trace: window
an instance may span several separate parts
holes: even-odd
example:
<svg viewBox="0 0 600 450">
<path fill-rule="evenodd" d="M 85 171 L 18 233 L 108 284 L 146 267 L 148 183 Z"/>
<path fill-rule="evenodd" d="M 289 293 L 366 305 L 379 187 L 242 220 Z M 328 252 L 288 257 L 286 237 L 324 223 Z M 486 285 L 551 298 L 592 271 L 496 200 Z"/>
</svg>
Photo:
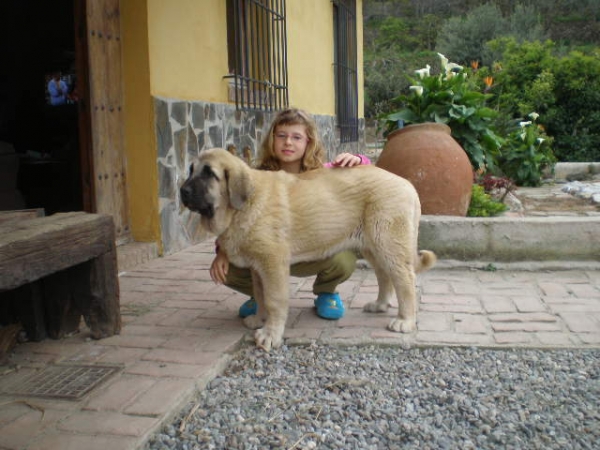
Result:
<svg viewBox="0 0 600 450">
<path fill-rule="evenodd" d="M 287 45 L 286 36 L 286 8 L 285 0 L 227 0 L 228 55 L 229 61 L 229 78 L 233 79 L 231 99 L 235 101 L 237 110 L 261 110 L 270 111 L 282 109 L 288 105 Z"/>
<path fill-rule="evenodd" d="M 336 103 L 336 113 L 340 130 L 340 142 L 345 143 L 358 141 L 358 92 L 357 49 L 356 20 L 356 0 L 332 0 L 334 11 L 334 60 Z"/>
</svg>

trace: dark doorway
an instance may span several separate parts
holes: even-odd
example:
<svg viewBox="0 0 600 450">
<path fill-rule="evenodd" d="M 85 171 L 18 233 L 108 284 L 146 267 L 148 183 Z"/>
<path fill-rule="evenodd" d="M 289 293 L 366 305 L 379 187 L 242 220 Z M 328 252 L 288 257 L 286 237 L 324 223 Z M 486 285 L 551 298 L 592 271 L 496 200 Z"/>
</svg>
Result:
<svg viewBox="0 0 600 450">
<path fill-rule="evenodd" d="M 0 69 L 0 176 L 10 172 L 15 181 L 0 186 L 5 192 L 0 194 L 0 210 L 31 208 L 43 208 L 46 215 L 64 211 L 75 211 L 83 209 L 80 139 L 78 119 L 78 82 L 75 45 L 75 23 L 74 0 L 1 0 L 0 5 L 0 55 L 2 63 Z M 58 95 L 51 99 L 51 91 Z M 58 79 L 51 80 L 55 73 Z"/>
</svg>

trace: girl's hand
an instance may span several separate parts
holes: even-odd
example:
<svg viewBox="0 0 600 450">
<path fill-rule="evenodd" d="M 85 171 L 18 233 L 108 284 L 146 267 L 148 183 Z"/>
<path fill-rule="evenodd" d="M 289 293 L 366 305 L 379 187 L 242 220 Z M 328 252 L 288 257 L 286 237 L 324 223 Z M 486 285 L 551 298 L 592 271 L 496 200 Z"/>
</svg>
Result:
<svg viewBox="0 0 600 450">
<path fill-rule="evenodd" d="M 350 153 L 342 153 L 337 155 L 335 159 L 332 161 L 332 165 L 336 167 L 351 167 L 359 165 L 362 163 L 362 159 L 358 156 Z"/>
<path fill-rule="evenodd" d="M 210 275 L 212 280 L 217 284 L 224 284 L 226 280 L 227 272 L 228 274 L 229 262 L 227 256 L 220 250 L 215 257 L 211 265 L 210 270 Z"/>
</svg>

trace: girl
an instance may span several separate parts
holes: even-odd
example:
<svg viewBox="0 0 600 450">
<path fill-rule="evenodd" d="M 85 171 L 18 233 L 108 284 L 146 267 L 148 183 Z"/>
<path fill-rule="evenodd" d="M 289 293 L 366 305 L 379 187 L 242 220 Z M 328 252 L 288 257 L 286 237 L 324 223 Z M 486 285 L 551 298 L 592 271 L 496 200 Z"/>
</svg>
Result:
<svg viewBox="0 0 600 450">
<path fill-rule="evenodd" d="M 283 170 L 289 173 L 299 173 L 324 167 L 350 167 L 362 164 L 370 164 L 370 160 L 365 156 L 346 153 L 339 154 L 331 163 L 323 164 L 324 149 L 319 139 L 316 124 L 309 114 L 299 109 L 292 108 L 279 112 L 273 121 L 267 135 L 262 144 L 259 161 L 257 168 L 261 170 Z M 338 285 L 349 278 L 355 269 L 357 256 L 351 251 L 344 251 L 322 261 L 308 262 L 295 264 L 290 267 L 290 275 L 297 277 L 317 276 L 313 286 L 313 291 L 316 296 L 315 303 L 317 314 L 322 318 L 334 320 L 343 317 L 345 310 L 344 305 L 336 289 Z M 249 269 L 243 269 L 229 264 L 228 257 L 217 248 L 217 254 L 211 265 L 210 272 L 211 277 L 216 283 L 225 285 L 251 297 L 239 308 L 239 315 L 243 318 L 256 313 L 257 305 L 252 296 L 252 281 Z"/>
</svg>

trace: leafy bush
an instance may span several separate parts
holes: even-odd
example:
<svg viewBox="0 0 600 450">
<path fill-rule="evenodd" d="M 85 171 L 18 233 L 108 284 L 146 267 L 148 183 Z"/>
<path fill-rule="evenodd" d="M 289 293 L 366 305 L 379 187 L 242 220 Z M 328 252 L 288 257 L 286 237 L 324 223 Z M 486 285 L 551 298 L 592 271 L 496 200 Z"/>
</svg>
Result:
<svg viewBox="0 0 600 450">
<path fill-rule="evenodd" d="M 555 156 L 561 161 L 600 161 L 600 51 L 587 55 L 580 52 L 572 52 L 560 58 L 553 54 L 555 47 L 552 41 L 518 43 L 513 39 L 500 39 L 487 44 L 503 55 L 499 70 L 494 72 L 495 85 L 492 91 L 496 96 L 494 101 L 500 113 L 499 117 L 521 117 L 532 110 L 540 113 L 540 123 L 545 129 L 546 134 L 554 138 L 553 144 Z M 496 126 L 500 134 L 511 133 L 512 123 L 501 124 L 496 120 Z"/>
<path fill-rule="evenodd" d="M 467 212 L 467 216 L 472 217 L 487 217 L 496 216 L 506 211 L 509 208 L 503 203 L 493 199 L 490 195 L 485 192 L 484 187 L 477 184 L 473 184 L 471 201 Z"/>
<path fill-rule="evenodd" d="M 551 147 L 552 139 L 545 134 L 542 127 L 535 124 L 538 113 L 531 113 L 528 121 L 519 121 L 518 125 L 507 137 L 498 160 L 499 166 L 504 174 L 520 186 L 538 186 L 541 182 L 543 171 L 555 164 L 556 160 Z"/>
<path fill-rule="evenodd" d="M 500 55 L 486 46 L 486 42 L 503 37 L 510 37 L 516 42 L 544 40 L 546 36 L 539 16 L 532 5 L 517 4 L 511 13 L 504 15 L 497 4 L 488 2 L 473 9 L 462 17 L 452 17 L 444 22 L 439 33 L 436 49 L 444 54 L 451 55 L 453 59 L 465 64 L 475 61 L 479 61 L 487 65 L 492 64 Z"/>
<path fill-rule="evenodd" d="M 494 176 L 489 174 L 486 174 L 477 178 L 476 183 L 484 188 L 485 193 L 490 194 L 495 192 L 500 195 L 499 201 L 503 202 L 505 197 L 515 189 L 516 187 L 515 183 L 510 178 Z"/>
<path fill-rule="evenodd" d="M 431 74 L 431 68 L 428 64 L 425 68 L 416 71 L 418 77 L 410 79 L 413 85 L 409 87 L 408 93 L 404 93 L 391 101 L 399 108 L 391 113 L 380 116 L 380 125 L 386 135 L 398 128 L 400 124 L 435 122 L 447 124 L 451 129 L 452 135 L 463 148 L 469 157 L 471 163 L 476 169 L 484 166 L 490 169 L 495 168 L 495 160 L 503 140 L 494 132 L 492 124 L 497 112 L 485 105 L 491 95 L 481 92 L 477 84 L 477 79 L 469 77 L 467 70 L 456 64 L 448 62 L 444 55 L 439 54 L 441 61 L 441 70 L 439 74 Z"/>
<path fill-rule="evenodd" d="M 600 161 L 600 50 L 594 54 L 586 55 L 579 52 L 573 52 L 566 56 L 559 59 L 552 69 L 554 77 L 554 94 L 555 100 L 544 113 L 546 132 L 555 138 L 555 149 L 558 159 L 562 161 L 576 161 L 587 162 Z"/>
</svg>

